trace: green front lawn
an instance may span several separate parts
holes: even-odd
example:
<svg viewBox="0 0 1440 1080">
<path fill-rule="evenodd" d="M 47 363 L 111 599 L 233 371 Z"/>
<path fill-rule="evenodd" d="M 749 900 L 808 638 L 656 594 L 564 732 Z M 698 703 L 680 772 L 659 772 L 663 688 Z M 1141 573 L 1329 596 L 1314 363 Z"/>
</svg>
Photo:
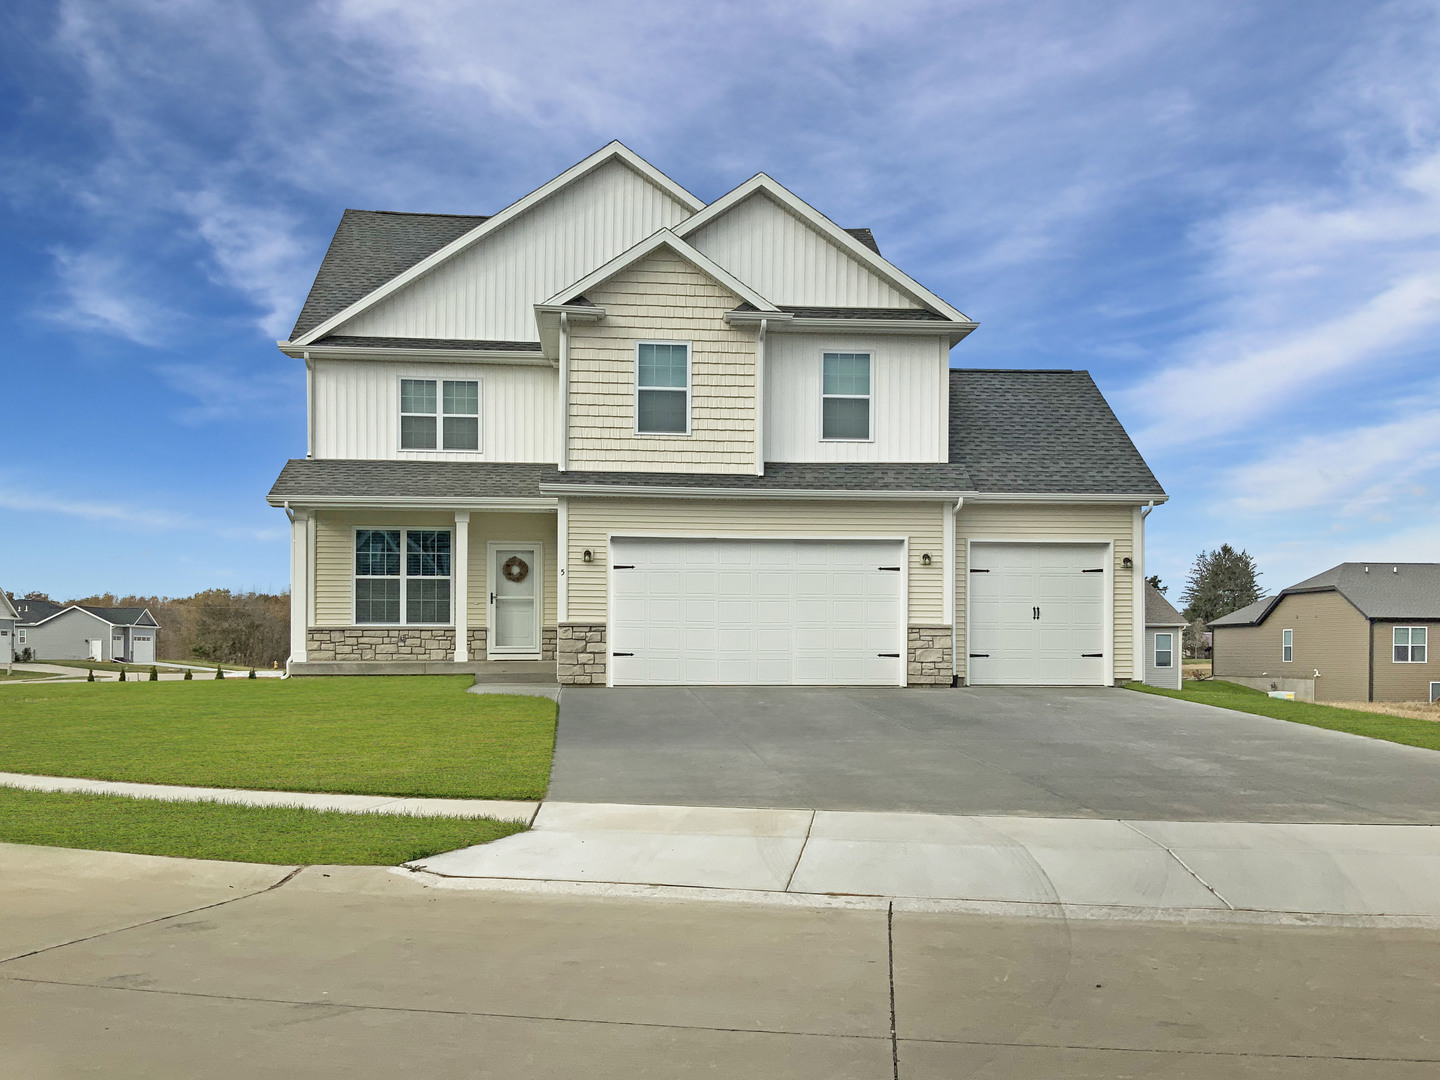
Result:
<svg viewBox="0 0 1440 1080">
<path fill-rule="evenodd" d="M 465 798 L 540 799 L 547 785 L 554 740 L 556 705 L 546 698 L 467 694 L 468 676 L 377 677 L 106 682 L 10 687 L 0 701 L 0 771 L 138 782 L 276 790 Z"/>
<path fill-rule="evenodd" d="M 1434 750 L 1440 750 L 1440 725 L 1432 721 L 1406 718 L 1340 708 L 1308 702 L 1271 699 L 1264 692 L 1220 680 L 1187 681 L 1181 691 L 1161 689 L 1138 683 L 1129 684 L 1130 689 L 1289 721 Z"/>
<path fill-rule="evenodd" d="M 236 806 L 218 803 L 185 803 L 89 794 L 38 792 L 0 788 L 0 842 L 105 850 L 177 857 L 280 864 L 395 865 L 433 854 L 494 840 L 526 830 L 522 824 L 491 820 L 348 813 L 302 809 Z"/>
</svg>

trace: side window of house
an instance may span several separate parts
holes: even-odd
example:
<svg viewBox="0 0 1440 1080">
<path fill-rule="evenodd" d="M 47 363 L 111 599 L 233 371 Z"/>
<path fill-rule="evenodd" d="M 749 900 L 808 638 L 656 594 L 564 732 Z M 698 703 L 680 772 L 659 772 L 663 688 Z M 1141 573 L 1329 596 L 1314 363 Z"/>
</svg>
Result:
<svg viewBox="0 0 1440 1080">
<path fill-rule="evenodd" d="M 1169 633 L 1156 633 L 1155 638 L 1155 652 L 1154 667 L 1159 668 L 1170 668 L 1173 663 L 1173 635 Z"/>
<path fill-rule="evenodd" d="M 415 450 L 476 450 L 480 449 L 479 426 L 479 382 L 471 380 L 442 380 L 402 379 L 400 393 L 400 448 Z"/>
<path fill-rule="evenodd" d="M 1395 627 L 1393 631 L 1393 658 L 1395 663 L 1426 663 L 1428 654 L 1428 627 Z"/>
<path fill-rule="evenodd" d="M 689 434 L 689 345 L 682 343 L 639 343 L 637 347 L 636 376 L 636 432 L 648 434 Z"/>
<path fill-rule="evenodd" d="M 826 440 L 868 441 L 871 437 L 871 356 L 867 353 L 824 353 L 822 357 L 822 438 Z"/>
<path fill-rule="evenodd" d="M 1284 629 L 1282 632 L 1282 662 L 1293 662 L 1293 629 Z"/>
<path fill-rule="evenodd" d="M 357 624 L 449 624 L 450 618 L 452 563 L 452 533 L 443 529 L 358 529 L 355 534 L 355 620 Z"/>
</svg>

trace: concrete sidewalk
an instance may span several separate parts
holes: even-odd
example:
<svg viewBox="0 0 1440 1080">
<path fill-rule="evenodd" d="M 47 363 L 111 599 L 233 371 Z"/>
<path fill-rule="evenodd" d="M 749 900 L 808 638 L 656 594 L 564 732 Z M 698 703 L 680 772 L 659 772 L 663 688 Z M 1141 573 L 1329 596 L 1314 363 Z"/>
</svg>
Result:
<svg viewBox="0 0 1440 1080">
<path fill-rule="evenodd" d="M 762 895 L 881 897 L 1141 911 L 1153 914 L 1238 911 L 1363 916 L 1440 917 L 1440 826 L 1124 821 L 1068 818 L 964 817 L 918 814 L 606 805 L 544 802 L 530 831 L 487 844 L 418 860 L 409 866 L 438 883 L 573 882 L 731 890 Z"/>
<path fill-rule="evenodd" d="M 209 801 L 251 806 L 277 806 L 364 813 L 471 818 L 485 817 L 508 821 L 531 822 L 539 806 L 538 802 L 503 800 L 415 798 L 345 794 L 304 793 L 115 782 L 0 772 L 0 786 L 39 791 L 92 793 L 172 801 Z"/>
</svg>

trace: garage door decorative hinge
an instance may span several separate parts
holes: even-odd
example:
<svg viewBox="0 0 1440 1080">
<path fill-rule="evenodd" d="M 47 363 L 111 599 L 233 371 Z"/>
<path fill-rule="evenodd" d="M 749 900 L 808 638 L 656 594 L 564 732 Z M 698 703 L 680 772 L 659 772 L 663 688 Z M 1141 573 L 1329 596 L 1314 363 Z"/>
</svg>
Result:
<svg viewBox="0 0 1440 1080">
<path fill-rule="evenodd" d="M 900 653 L 879 653 L 875 655 L 881 658 L 899 658 Z"/>
<path fill-rule="evenodd" d="M 1082 569 L 1081 573 L 1103 573 L 1105 569 L 1101 568 L 1096 568 L 1092 569 Z"/>
<path fill-rule="evenodd" d="M 902 568 L 898 566 L 882 566 L 877 568 L 878 570 L 883 571 L 893 571 L 898 572 Z"/>
<path fill-rule="evenodd" d="M 1080 655 L 1083 658 L 1103 658 L 1104 654 L 1102 653 L 1084 653 Z"/>
<path fill-rule="evenodd" d="M 634 656 L 633 652 L 611 652 L 612 657 L 632 657 Z"/>
<path fill-rule="evenodd" d="M 991 571 L 988 569 L 972 568 L 968 571 L 971 573 L 987 573 Z"/>
<path fill-rule="evenodd" d="M 619 564 L 612 566 L 612 569 L 618 570 L 631 569 L 637 568 L 634 564 Z"/>
<path fill-rule="evenodd" d="M 968 654 L 970 658 L 989 658 L 991 654 L 981 654 L 971 653 L 973 654 Z"/>
</svg>

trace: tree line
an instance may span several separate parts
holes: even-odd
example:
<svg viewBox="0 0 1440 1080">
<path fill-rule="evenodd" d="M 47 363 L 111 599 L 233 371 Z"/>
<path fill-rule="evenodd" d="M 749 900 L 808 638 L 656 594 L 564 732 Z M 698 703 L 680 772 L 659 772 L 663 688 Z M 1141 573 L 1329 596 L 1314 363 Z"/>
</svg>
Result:
<svg viewBox="0 0 1440 1080">
<path fill-rule="evenodd" d="M 160 627 L 157 633 L 157 660 L 202 661 L 264 667 L 284 663 L 289 654 L 289 628 L 290 598 L 288 593 L 277 594 L 210 589 L 185 597 L 168 597 L 104 594 L 61 600 L 37 591 L 19 598 L 102 607 L 132 607 L 148 609 Z"/>
</svg>

